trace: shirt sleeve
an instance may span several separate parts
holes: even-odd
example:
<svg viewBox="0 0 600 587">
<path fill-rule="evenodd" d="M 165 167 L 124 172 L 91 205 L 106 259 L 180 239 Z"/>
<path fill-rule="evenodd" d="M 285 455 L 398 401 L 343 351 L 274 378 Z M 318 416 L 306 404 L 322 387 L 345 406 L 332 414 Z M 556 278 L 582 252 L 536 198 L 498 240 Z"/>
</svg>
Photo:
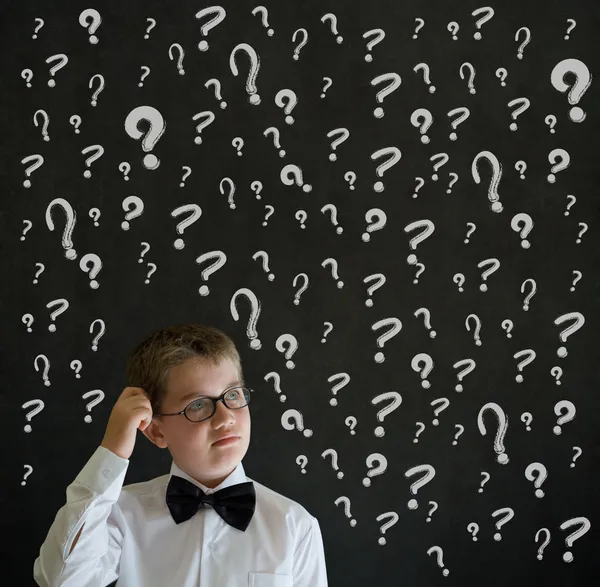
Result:
<svg viewBox="0 0 600 587">
<path fill-rule="evenodd" d="M 322 537 L 318 520 L 313 516 L 311 516 L 310 527 L 306 535 L 296 547 L 294 555 L 293 570 L 293 587 L 327 587 L 327 577 Z"/>
<path fill-rule="evenodd" d="M 117 502 L 120 495 L 129 461 L 120 457 L 104 447 L 99 446 L 72 483 L 66 488 L 66 502 L 58 511 L 34 563 L 33 578 L 40 587 L 104 587 L 118 579 L 118 570 L 126 522 Z M 79 531 L 85 525 L 72 552 L 71 547 Z"/>
</svg>

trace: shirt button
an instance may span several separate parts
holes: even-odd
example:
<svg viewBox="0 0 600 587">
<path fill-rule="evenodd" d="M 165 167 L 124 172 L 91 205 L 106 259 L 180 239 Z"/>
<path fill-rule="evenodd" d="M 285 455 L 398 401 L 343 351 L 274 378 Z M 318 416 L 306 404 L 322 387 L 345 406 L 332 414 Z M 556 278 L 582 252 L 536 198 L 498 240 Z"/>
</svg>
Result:
<svg viewBox="0 0 600 587">
<path fill-rule="evenodd" d="M 110 471 L 108 469 L 104 469 L 102 472 L 103 477 L 105 478 L 109 478 L 110 474 Z"/>
</svg>

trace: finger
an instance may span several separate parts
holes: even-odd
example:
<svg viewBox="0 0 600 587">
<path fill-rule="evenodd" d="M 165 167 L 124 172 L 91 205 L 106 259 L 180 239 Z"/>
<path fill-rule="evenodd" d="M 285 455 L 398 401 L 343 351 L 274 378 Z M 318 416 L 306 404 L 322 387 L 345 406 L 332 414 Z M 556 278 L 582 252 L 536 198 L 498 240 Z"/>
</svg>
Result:
<svg viewBox="0 0 600 587">
<path fill-rule="evenodd" d="M 140 406 L 145 407 L 149 409 L 151 409 L 151 403 L 148 399 L 144 397 L 136 396 L 137 397 L 128 398 L 128 402 L 131 406 L 140 407 Z"/>
<path fill-rule="evenodd" d="M 146 394 L 145 390 L 143 388 L 135 387 L 131 387 L 127 388 L 129 391 L 129 395 L 132 396 L 145 396 Z"/>
</svg>

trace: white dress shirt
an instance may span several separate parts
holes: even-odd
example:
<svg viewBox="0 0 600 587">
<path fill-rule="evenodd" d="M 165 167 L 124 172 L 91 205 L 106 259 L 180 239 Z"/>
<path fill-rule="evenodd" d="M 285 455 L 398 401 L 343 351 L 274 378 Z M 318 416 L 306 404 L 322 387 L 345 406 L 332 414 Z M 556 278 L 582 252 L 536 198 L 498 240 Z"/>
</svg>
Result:
<svg viewBox="0 0 600 587">
<path fill-rule="evenodd" d="M 173 461 L 170 473 L 148 481 L 122 486 L 129 462 L 100 445 L 66 491 L 66 503 L 58 511 L 33 566 L 34 579 L 40 587 L 105 587 L 118 579 L 117 587 L 328 587 L 322 538 L 318 521 L 302 505 L 246 477 L 242 463 L 216 488 L 207 488 L 185 473 Z M 172 473 L 185 478 L 209 494 L 228 486 L 248 481 L 253 481 L 256 494 L 256 509 L 246 532 L 232 527 L 223 520 L 211 506 L 198 510 L 192 518 L 179 524 L 175 523 L 166 504 L 166 489 Z M 71 546 L 84 522 L 84 528 L 72 552 Z"/>
</svg>

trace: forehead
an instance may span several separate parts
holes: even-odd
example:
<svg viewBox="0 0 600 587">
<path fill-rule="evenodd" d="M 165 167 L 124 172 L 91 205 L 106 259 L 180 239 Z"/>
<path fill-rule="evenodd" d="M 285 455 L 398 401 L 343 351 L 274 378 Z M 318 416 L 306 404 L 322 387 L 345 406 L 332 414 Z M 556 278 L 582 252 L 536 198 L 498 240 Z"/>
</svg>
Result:
<svg viewBox="0 0 600 587">
<path fill-rule="evenodd" d="M 168 393 L 176 399 L 193 392 L 206 395 L 217 396 L 232 382 L 238 381 L 238 374 L 235 364 L 229 359 L 223 359 L 217 364 L 200 357 L 187 360 L 183 363 L 170 369 L 167 384 Z"/>
</svg>

